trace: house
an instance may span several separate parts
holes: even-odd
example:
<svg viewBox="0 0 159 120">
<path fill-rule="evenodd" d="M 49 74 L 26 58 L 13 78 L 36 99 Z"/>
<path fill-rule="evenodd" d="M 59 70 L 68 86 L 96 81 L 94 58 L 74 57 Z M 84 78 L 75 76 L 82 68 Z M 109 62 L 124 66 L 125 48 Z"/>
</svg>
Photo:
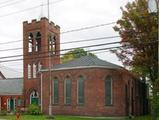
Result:
<svg viewBox="0 0 159 120">
<path fill-rule="evenodd" d="M 5 66 L 0 65 L 0 71 L 1 69 L 0 74 L 0 111 L 4 109 L 8 111 L 8 112 L 13 111 L 18 108 L 20 108 L 24 105 L 22 105 L 23 89 L 23 79 L 21 78 L 12 78 L 16 76 L 16 77 L 20 77 L 20 74 L 16 71 L 12 69 Z"/>
<path fill-rule="evenodd" d="M 35 19 L 30 23 L 27 21 L 23 22 L 23 42 L 24 72 L 24 94 L 23 92 L 25 103 L 24 101 L 24 106 L 27 107 L 31 104 L 36 104 L 40 106 L 43 113 L 48 114 L 62 114 L 77 115 L 100 116 L 120 116 L 137 115 L 141 115 L 145 113 L 144 109 L 147 109 L 147 98 L 146 93 L 145 84 L 139 78 L 134 76 L 130 72 L 119 66 L 92 56 L 87 56 L 68 62 L 69 63 L 60 64 L 60 27 L 52 22 L 49 22 L 48 19 L 44 17 L 38 21 Z"/>
<path fill-rule="evenodd" d="M 8 79 L 0 80 L 0 111 L 4 109 L 8 111 L 8 112 L 13 111 L 16 109 L 20 108 L 24 105 L 22 105 L 23 95 L 23 79 L 21 78 L 11 78 L 13 79 Z"/>
</svg>

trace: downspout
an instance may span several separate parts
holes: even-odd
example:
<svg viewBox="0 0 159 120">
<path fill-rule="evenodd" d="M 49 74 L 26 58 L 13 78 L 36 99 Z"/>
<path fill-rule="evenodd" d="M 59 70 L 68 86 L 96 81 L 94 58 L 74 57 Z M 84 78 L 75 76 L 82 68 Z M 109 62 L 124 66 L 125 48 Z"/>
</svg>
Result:
<svg viewBox="0 0 159 120">
<path fill-rule="evenodd" d="M 41 113 L 43 109 L 43 99 L 42 98 L 43 94 L 42 93 L 43 89 L 42 85 L 43 87 L 43 76 L 41 71 L 41 78 L 40 76 L 41 84 Z"/>
</svg>

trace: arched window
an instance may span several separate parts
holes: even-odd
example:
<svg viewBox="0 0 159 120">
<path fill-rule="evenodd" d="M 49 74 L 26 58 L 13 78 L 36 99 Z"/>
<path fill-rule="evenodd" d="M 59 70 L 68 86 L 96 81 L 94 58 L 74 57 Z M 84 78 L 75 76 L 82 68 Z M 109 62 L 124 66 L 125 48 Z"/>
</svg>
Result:
<svg viewBox="0 0 159 120">
<path fill-rule="evenodd" d="M 35 52 L 36 51 L 40 51 L 41 49 L 41 36 L 40 32 L 37 32 L 36 37 Z"/>
<path fill-rule="evenodd" d="M 33 78 L 36 78 L 37 76 L 37 65 L 35 64 L 33 64 Z"/>
<path fill-rule="evenodd" d="M 39 95 L 37 91 L 35 89 L 30 95 L 30 104 L 38 104 L 39 102 Z"/>
<path fill-rule="evenodd" d="M 53 80 L 53 104 L 58 104 L 59 102 L 59 81 L 57 77 L 56 76 Z"/>
<path fill-rule="evenodd" d="M 67 76 L 64 81 L 64 103 L 68 105 L 72 104 L 71 103 L 71 80 L 69 76 Z"/>
<path fill-rule="evenodd" d="M 22 102 L 22 99 L 20 98 L 18 98 L 17 102 L 17 106 L 21 106 Z"/>
<path fill-rule="evenodd" d="M 28 43 L 28 52 L 33 52 L 33 35 L 34 34 L 30 33 L 28 39 L 29 40 Z"/>
<path fill-rule="evenodd" d="M 31 77 L 31 66 L 32 65 L 28 64 L 28 79 L 32 78 Z"/>
<path fill-rule="evenodd" d="M 51 53 L 55 54 L 55 45 L 56 39 L 55 35 L 49 35 L 48 38 L 48 51 L 53 52 Z"/>
<path fill-rule="evenodd" d="M 105 80 L 105 105 L 107 105 L 108 106 L 113 104 L 113 81 L 111 76 L 107 76 Z"/>
<path fill-rule="evenodd" d="M 42 65 L 40 61 L 38 63 L 38 71 L 40 71 L 42 67 Z"/>
<path fill-rule="evenodd" d="M 79 76 L 77 82 L 77 103 L 80 104 L 84 104 L 84 77 L 83 76 Z"/>
</svg>

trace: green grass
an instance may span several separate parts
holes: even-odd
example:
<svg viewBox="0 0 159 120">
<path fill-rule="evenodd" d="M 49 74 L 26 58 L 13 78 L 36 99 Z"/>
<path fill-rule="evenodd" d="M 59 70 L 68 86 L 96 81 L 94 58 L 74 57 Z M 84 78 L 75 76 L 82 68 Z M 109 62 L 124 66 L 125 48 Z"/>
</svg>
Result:
<svg viewBox="0 0 159 120">
<path fill-rule="evenodd" d="M 110 118 L 112 119 L 108 118 L 104 117 L 106 118 L 103 117 L 91 117 L 77 116 L 71 116 L 57 115 L 56 117 L 55 115 L 55 120 L 129 120 L 127 119 L 116 119 Z M 20 120 L 45 120 L 46 116 L 42 115 L 38 116 L 26 115 L 22 115 L 20 118 Z M 2 119 L 3 120 L 3 119 L 6 120 L 16 120 L 16 119 L 15 115 L 10 115 L 12 116 L 0 116 L 0 120 Z M 142 116 L 140 117 L 136 117 L 130 120 L 151 120 L 150 117 L 151 116 Z"/>
</svg>

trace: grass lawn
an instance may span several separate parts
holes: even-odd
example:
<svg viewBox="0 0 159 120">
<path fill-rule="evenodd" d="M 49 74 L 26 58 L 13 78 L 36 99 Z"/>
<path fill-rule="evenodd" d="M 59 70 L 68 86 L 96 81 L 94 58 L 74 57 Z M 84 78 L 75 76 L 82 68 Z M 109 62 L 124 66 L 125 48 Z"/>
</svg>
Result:
<svg viewBox="0 0 159 120">
<path fill-rule="evenodd" d="M 55 115 L 55 120 L 129 120 L 127 119 L 116 119 L 110 118 L 112 119 L 108 118 L 92 117 L 76 116 L 67 116 L 57 115 L 56 117 Z M 47 117 L 42 115 L 40 116 L 36 116 L 26 115 L 22 115 L 20 118 L 20 120 L 46 120 L 45 117 Z M 15 115 L 11 115 L 13 116 L 0 116 L 0 120 L 16 120 L 15 117 Z M 149 116 L 145 116 L 141 117 L 137 117 L 130 120 L 151 120 Z"/>
</svg>

